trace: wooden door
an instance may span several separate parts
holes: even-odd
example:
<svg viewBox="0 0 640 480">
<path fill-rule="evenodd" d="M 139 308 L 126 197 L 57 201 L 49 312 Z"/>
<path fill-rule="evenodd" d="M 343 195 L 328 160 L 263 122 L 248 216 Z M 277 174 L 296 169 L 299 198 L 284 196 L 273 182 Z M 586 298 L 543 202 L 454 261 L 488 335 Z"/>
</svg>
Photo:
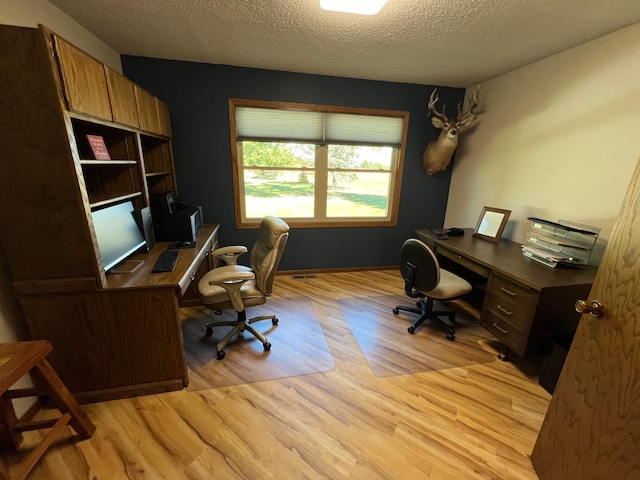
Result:
<svg viewBox="0 0 640 480">
<path fill-rule="evenodd" d="M 583 314 L 531 457 L 534 468 L 542 480 L 572 479 L 593 480 L 609 479 L 613 480 L 640 479 L 640 340 L 640 217 L 640 162 L 635 171 L 588 300 L 590 302 L 597 300 L 603 305 L 603 315 L 599 318 L 588 313 Z"/>
</svg>

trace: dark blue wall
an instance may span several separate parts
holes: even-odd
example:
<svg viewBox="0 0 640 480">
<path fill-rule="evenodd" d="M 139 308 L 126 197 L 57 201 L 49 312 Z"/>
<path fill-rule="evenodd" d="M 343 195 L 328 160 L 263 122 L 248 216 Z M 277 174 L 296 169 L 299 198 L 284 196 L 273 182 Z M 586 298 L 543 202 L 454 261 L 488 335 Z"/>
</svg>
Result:
<svg viewBox="0 0 640 480">
<path fill-rule="evenodd" d="M 220 245 L 241 244 L 251 246 L 256 238 L 256 230 L 236 230 L 233 199 L 232 170 L 228 109 L 228 98 L 243 98 L 410 111 L 410 116 L 398 221 L 396 227 L 324 228 L 292 228 L 290 240 L 280 265 L 280 270 L 301 270 L 385 266 L 398 265 L 401 242 L 412 236 L 415 228 L 439 227 L 443 225 L 449 188 L 451 167 L 434 177 L 429 177 L 421 168 L 421 157 L 426 144 L 439 134 L 427 116 L 427 103 L 434 86 L 383 82 L 156 59 L 122 56 L 122 62 L 125 75 L 167 103 L 171 114 L 174 156 L 180 199 L 188 203 L 203 206 L 205 223 L 220 223 Z M 453 114 L 455 105 L 463 99 L 464 89 L 438 87 L 440 102 L 449 105 L 448 114 Z"/>
</svg>

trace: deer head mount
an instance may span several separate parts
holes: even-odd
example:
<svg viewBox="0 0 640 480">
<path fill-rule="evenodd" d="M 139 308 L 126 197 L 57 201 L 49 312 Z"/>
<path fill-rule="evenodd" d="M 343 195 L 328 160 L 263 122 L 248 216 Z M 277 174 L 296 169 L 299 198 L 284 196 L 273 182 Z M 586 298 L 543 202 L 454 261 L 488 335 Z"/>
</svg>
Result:
<svg viewBox="0 0 640 480">
<path fill-rule="evenodd" d="M 449 119 L 445 114 L 447 105 L 443 105 L 442 113 L 438 112 L 435 107 L 439 98 L 436 94 L 437 88 L 431 94 L 428 107 L 430 114 L 433 114 L 432 123 L 435 127 L 442 130 L 437 139 L 429 143 L 426 148 L 423 155 L 423 167 L 428 175 L 434 175 L 446 169 L 457 146 L 458 142 L 458 138 L 461 128 L 465 127 L 471 124 L 476 117 L 472 110 L 478 105 L 478 95 L 479 87 L 475 87 L 468 99 L 467 105 L 463 110 L 461 104 L 457 104 L 458 116 L 454 119 Z"/>
</svg>

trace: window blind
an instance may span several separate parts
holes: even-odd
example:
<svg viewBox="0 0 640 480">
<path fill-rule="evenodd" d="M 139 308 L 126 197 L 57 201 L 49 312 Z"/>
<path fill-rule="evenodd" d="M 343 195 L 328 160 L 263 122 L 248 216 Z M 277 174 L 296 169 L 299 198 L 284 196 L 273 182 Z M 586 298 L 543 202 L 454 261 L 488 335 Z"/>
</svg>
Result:
<svg viewBox="0 0 640 480">
<path fill-rule="evenodd" d="M 236 128 L 237 140 L 305 141 L 315 143 L 356 143 L 399 147 L 402 139 L 403 119 L 399 117 L 393 117 L 308 111 L 286 110 L 268 108 L 236 107 Z"/>
</svg>

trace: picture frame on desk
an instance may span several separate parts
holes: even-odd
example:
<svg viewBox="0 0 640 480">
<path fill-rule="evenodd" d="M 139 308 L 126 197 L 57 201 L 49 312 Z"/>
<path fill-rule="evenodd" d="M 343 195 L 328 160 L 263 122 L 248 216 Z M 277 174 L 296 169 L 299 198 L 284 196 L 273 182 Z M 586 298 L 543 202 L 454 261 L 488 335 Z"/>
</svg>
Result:
<svg viewBox="0 0 640 480">
<path fill-rule="evenodd" d="M 473 236 L 485 240 L 492 242 L 499 242 L 508 221 L 511 211 L 497 208 L 484 206 L 476 226 Z"/>
</svg>

